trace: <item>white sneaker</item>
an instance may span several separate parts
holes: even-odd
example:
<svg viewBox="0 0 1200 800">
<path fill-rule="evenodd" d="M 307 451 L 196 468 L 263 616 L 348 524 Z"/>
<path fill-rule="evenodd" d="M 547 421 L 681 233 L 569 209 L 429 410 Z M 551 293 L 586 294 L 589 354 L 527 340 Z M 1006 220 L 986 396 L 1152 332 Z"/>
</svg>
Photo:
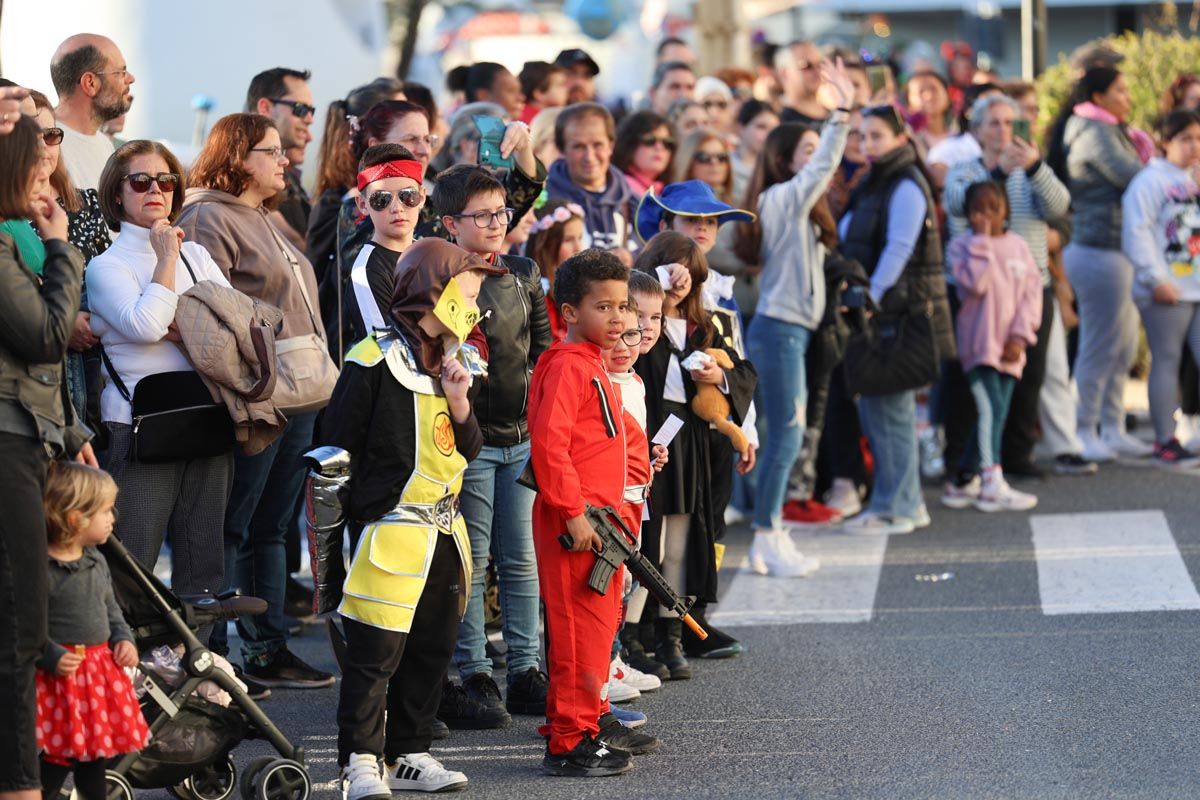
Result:
<svg viewBox="0 0 1200 800">
<path fill-rule="evenodd" d="M 931 526 L 932 519 L 926 506 L 923 503 L 911 519 L 915 530 L 919 530 Z"/>
<path fill-rule="evenodd" d="M 610 681 L 618 681 L 632 687 L 640 692 L 651 692 L 661 688 L 662 682 L 657 676 L 645 673 L 625 663 L 619 654 L 613 660 L 610 667 Z"/>
<path fill-rule="evenodd" d="M 632 701 L 640 697 L 641 693 L 639 689 L 613 676 L 616 671 L 614 662 L 610 667 L 610 679 L 606 685 L 607 691 L 606 697 L 610 703 L 623 703 Z"/>
<path fill-rule="evenodd" d="M 730 504 L 726 508 L 723 515 L 724 521 L 726 525 L 731 527 L 739 524 L 748 519 L 748 515 Z"/>
<path fill-rule="evenodd" d="M 913 520 L 903 517 L 888 517 L 872 512 L 867 512 L 843 523 L 842 528 L 845 533 L 860 535 L 896 535 L 913 533 L 915 526 Z"/>
<path fill-rule="evenodd" d="M 1081 455 L 1085 460 L 1096 463 L 1109 463 L 1117 460 L 1117 453 L 1105 443 L 1097 433 L 1089 431 L 1078 431 L 1078 437 L 1082 446 Z"/>
<path fill-rule="evenodd" d="M 1016 490 L 1007 484 L 1000 471 L 996 469 L 984 482 L 975 508 L 984 512 L 1013 511 L 1025 511 L 1034 508 L 1038 502 L 1038 498 L 1034 495 Z"/>
<path fill-rule="evenodd" d="M 789 534 L 785 531 L 755 531 L 754 537 L 749 554 L 750 565 L 755 573 L 777 577 L 805 577 L 818 569 L 821 563 L 815 558 L 805 556 L 795 549 Z"/>
<path fill-rule="evenodd" d="M 942 505 L 952 509 L 964 509 L 970 507 L 978 497 L 981 489 L 981 480 L 978 475 L 974 475 L 969 482 L 961 486 L 957 485 L 955 481 L 947 481 L 944 486 L 944 490 L 941 499 Z"/>
<path fill-rule="evenodd" d="M 387 782 L 383 780 L 377 756 L 367 753 L 351 753 L 348 764 L 341 770 L 340 783 L 343 800 L 390 800 L 392 793 Z"/>
<path fill-rule="evenodd" d="M 441 763 L 427 752 L 403 755 L 393 764 L 385 765 L 388 786 L 393 790 L 408 791 L 441 792 L 452 791 L 466 787 L 468 780 L 464 773 L 445 769 Z"/>
<path fill-rule="evenodd" d="M 848 519 L 862 512 L 861 494 L 854 481 L 846 478 L 835 478 L 825 497 L 825 505 L 835 509 L 842 514 L 843 519 Z"/>
<path fill-rule="evenodd" d="M 1119 457 L 1132 458 L 1147 458 L 1153 455 L 1154 450 L 1152 445 L 1122 431 L 1105 432 L 1102 438 L 1103 443 Z"/>
</svg>

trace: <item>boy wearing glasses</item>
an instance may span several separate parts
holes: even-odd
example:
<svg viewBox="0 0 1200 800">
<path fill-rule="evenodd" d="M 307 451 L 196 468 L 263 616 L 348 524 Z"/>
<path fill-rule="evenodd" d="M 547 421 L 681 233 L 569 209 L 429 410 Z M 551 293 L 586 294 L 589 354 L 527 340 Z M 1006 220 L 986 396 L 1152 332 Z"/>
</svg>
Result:
<svg viewBox="0 0 1200 800">
<path fill-rule="evenodd" d="M 381 144 L 368 148 L 359 163 L 357 207 L 360 213 L 370 217 L 373 227 L 373 239 L 359 251 L 351 270 L 350 289 L 344 299 L 346 324 L 350 335 L 346 345 L 361 341 L 374 330 L 388 328 L 386 311 L 390 306 L 395 284 L 395 268 L 400 255 L 411 246 L 425 197 L 422 181 L 423 167 L 406 148 L 395 144 Z"/>
<path fill-rule="evenodd" d="M 531 454 L 526 412 L 534 363 L 553 341 L 538 266 L 528 258 L 501 254 L 513 210 L 507 207 L 504 185 L 485 167 L 459 164 L 440 173 L 432 200 L 445 228 L 459 246 L 508 271 L 485 279 L 478 301 L 482 317 L 470 339 L 488 359 L 488 375 L 473 403 L 485 443 L 479 455 L 469 464 L 464 480 L 460 504 L 468 526 L 474 562 L 473 583 L 465 618 L 461 624 L 455 656 L 463 688 L 445 693 L 439 718 L 452 727 L 489 728 L 507 725 L 510 714 L 545 715 L 547 677 L 539 670 L 539 606 L 537 573 L 532 534 L 533 491 L 515 483 Z M 492 663 L 486 652 L 483 606 L 483 586 L 489 552 L 494 555 L 504 616 L 503 635 L 508 648 L 506 702 L 492 676 Z"/>
</svg>

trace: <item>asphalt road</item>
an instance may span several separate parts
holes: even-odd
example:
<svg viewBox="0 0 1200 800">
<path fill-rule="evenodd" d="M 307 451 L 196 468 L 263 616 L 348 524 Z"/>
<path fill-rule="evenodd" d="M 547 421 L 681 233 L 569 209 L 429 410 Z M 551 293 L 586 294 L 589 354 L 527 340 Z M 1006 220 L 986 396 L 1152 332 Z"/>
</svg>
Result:
<svg viewBox="0 0 1200 800">
<path fill-rule="evenodd" d="M 722 580 L 727 625 L 746 645 L 746 653 L 729 661 L 694 663 L 694 679 L 669 684 L 633 704 L 651 718 L 646 730 L 663 739 L 661 752 L 638 758 L 634 772 L 621 778 L 581 780 L 542 777 L 539 767 L 543 747 L 528 717 L 501 731 L 457 732 L 433 750 L 447 765 L 469 774 L 468 795 L 481 798 L 697 798 L 720 797 L 1016 798 L 1195 797 L 1200 790 L 1200 727 L 1196 726 L 1200 614 L 1194 582 L 1200 568 L 1199 475 L 1168 474 L 1145 467 L 1113 467 L 1091 478 L 1056 478 L 1029 487 L 1042 498 L 1035 515 L 942 510 L 932 489 L 926 494 L 935 522 L 929 529 L 883 542 L 855 541 L 841 533 L 800 534 L 798 543 L 821 554 L 826 566 L 812 579 L 773 582 L 740 571 L 750 536 L 744 528 L 731 530 Z M 278 692 L 262 706 L 288 735 L 306 745 L 318 797 L 335 797 L 335 689 Z M 334 668 L 321 628 L 308 628 L 292 647 L 314 664 Z M 263 748 L 250 742 L 236 752 L 242 764 Z M 1168 610 L 1121 611 L 1127 606 Z"/>
</svg>

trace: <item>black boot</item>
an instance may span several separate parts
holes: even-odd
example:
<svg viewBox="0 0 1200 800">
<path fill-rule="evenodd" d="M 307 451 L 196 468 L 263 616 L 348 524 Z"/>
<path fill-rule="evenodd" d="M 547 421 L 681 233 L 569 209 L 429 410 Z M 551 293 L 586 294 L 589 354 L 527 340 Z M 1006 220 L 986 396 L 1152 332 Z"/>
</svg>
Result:
<svg viewBox="0 0 1200 800">
<path fill-rule="evenodd" d="M 632 667 L 644 673 L 655 675 L 661 680 L 669 680 L 669 671 L 666 666 L 652 658 L 647 652 L 638 635 L 637 625 L 633 623 L 627 623 L 622 628 L 619 634 L 619 638 L 624 651 L 625 661 Z"/>
<path fill-rule="evenodd" d="M 682 680 L 691 678 L 691 668 L 682 652 L 681 639 L 682 624 L 680 618 L 659 618 L 655 624 L 655 629 L 657 641 L 656 648 L 656 659 L 664 664 L 669 671 L 669 680 Z"/>
<path fill-rule="evenodd" d="M 708 637 L 703 641 L 689 628 L 682 629 L 682 641 L 685 654 L 690 658 L 721 659 L 733 657 L 743 652 L 743 647 L 738 640 L 711 625 L 706 619 L 706 605 L 698 604 L 691 610 L 691 615 L 707 633 Z"/>
</svg>

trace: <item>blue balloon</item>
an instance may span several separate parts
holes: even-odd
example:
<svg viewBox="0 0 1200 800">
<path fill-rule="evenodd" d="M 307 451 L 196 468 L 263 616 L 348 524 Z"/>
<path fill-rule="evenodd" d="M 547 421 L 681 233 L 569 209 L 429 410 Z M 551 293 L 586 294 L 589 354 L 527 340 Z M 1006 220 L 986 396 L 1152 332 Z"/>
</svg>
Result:
<svg viewBox="0 0 1200 800">
<path fill-rule="evenodd" d="M 575 20 L 584 34 L 595 40 L 604 40 L 613 34 L 624 21 L 625 11 L 623 0 L 567 0 L 564 6 L 564 13 L 570 18 Z"/>
</svg>

